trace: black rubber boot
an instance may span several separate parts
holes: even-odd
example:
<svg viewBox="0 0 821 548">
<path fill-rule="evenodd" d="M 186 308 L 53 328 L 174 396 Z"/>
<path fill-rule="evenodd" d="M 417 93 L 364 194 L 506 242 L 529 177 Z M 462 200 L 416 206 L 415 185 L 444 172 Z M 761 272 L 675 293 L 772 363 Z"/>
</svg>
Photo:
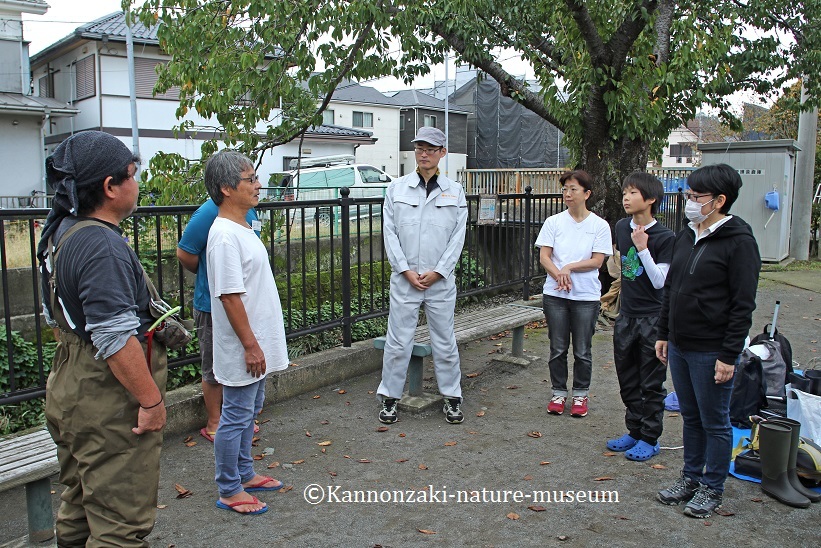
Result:
<svg viewBox="0 0 821 548">
<path fill-rule="evenodd" d="M 803 392 L 810 393 L 812 384 L 811 380 L 808 378 L 794 373 L 790 373 L 788 377 L 789 382 L 793 388 L 799 390 Z"/>
<path fill-rule="evenodd" d="M 807 392 L 817 396 L 821 396 L 821 370 L 805 370 L 804 373 L 804 377 L 809 380 L 809 389 Z"/>
<path fill-rule="evenodd" d="M 796 491 L 807 498 L 813 503 L 821 501 L 821 494 L 807 488 L 803 485 L 798 477 L 796 470 L 796 463 L 798 448 L 800 441 L 800 422 L 787 418 L 773 418 L 766 421 L 767 422 L 791 428 L 791 437 L 790 448 L 787 467 L 787 473 L 789 482 Z"/>
<path fill-rule="evenodd" d="M 792 427 L 766 422 L 759 424 L 760 442 L 760 453 L 762 468 L 762 476 L 761 487 L 763 492 L 783 503 L 790 506 L 800 508 L 806 508 L 810 506 L 810 500 L 795 490 L 788 479 L 787 469 L 790 450 L 790 446 Z"/>
</svg>

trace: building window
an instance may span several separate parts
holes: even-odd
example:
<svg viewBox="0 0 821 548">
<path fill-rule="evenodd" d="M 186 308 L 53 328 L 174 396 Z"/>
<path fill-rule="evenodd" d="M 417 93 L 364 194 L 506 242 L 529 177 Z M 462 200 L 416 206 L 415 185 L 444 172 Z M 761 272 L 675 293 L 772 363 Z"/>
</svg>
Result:
<svg viewBox="0 0 821 548">
<path fill-rule="evenodd" d="M 437 126 L 437 116 L 433 115 L 424 115 L 423 125 L 428 127 L 432 127 L 436 128 Z"/>
<path fill-rule="evenodd" d="M 373 126 L 373 113 L 365 112 L 353 111 L 353 120 L 352 125 L 353 127 L 372 128 Z"/>
<path fill-rule="evenodd" d="M 80 100 L 91 97 L 96 96 L 96 85 L 94 55 L 89 55 L 75 63 L 75 100 Z"/>
<path fill-rule="evenodd" d="M 333 125 L 334 123 L 334 110 L 330 109 L 327 109 L 323 111 L 323 119 L 322 123 L 328 125 Z"/>
<path fill-rule="evenodd" d="M 167 62 L 161 60 L 138 57 L 134 59 L 135 63 L 136 97 L 141 98 L 150 98 L 179 100 L 179 87 L 172 87 L 162 94 L 154 94 L 154 87 L 158 79 L 158 75 L 156 71 L 156 66 Z"/>
<path fill-rule="evenodd" d="M 671 143 L 670 148 L 670 156 L 679 158 L 682 157 L 692 157 L 693 155 L 692 147 L 687 144 L 678 144 L 672 145 Z"/>
<path fill-rule="evenodd" d="M 55 98 L 54 89 L 54 72 L 49 72 L 48 74 L 42 77 L 38 81 L 38 93 L 40 97 Z"/>
<path fill-rule="evenodd" d="M 400 113 L 400 128 L 399 126 L 400 131 L 404 131 L 405 129 L 405 118 L 404 114 Z"/>
</svg>

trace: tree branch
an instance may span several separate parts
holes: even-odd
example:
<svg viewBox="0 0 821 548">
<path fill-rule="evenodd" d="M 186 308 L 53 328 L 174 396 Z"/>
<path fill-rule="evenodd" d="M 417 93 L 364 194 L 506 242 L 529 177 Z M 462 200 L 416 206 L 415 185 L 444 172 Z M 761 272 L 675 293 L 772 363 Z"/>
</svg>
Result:
<svg viewBox="0 0 821 548">
<path fill-rule="evenodd" d="M 609 64 L 610 57 L 586 6 L 583 2 L 572 0 L 565 0 L 565 3 L 578 27 L 586 44 L 594 67 L 603 66 Z"/>
</svg>

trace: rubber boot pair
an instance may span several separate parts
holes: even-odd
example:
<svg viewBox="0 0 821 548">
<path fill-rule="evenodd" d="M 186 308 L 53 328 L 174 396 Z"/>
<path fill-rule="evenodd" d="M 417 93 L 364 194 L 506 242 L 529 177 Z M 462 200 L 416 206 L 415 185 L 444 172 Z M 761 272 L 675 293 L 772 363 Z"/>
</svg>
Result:
<svg viewBox="0 0 821 548">
<path fill-rule="evenodd" d="M 788 377 L 790 383 L 793 388 L 804 392 L 818 396 L 821 396 L 821 370 L 806 370 L 803 376 L 791 372 Z"/>
<path fill-rule="evenodd" d="M 801 484 L 796 472 L 796 461 L 800 435 L 800 423 L 791 419 L 783 418 L 775 418 L 759 423 L 759 432 L 760 440 L 759 451 L 762 468 L 762 478 L 761 485 L 762 491 L 783 503 L 792 507 L 803 508 L 809 507 L 811 502 L 817 502 L 821 500 L 821 495 L 806 488 Z"/>
</svg>

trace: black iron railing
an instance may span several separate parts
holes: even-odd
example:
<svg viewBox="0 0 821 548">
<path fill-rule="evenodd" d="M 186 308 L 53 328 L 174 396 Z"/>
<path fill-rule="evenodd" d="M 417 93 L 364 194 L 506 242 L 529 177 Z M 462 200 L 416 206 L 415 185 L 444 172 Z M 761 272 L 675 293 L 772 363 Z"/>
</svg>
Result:
<svg viewBox="0 0 821 548">
<path fill-rule="evenodd" d="M 382 198 L 351 198 L 344 188 L 339 199 L 327 200 L 260 202 L 257 211 L 263 223 L 261 236 L 269 251 L 270 263 L 280 292 L 288 340 L 334 329 L 341 330 L 341 344 L 350 346 L 356 323 L 388 315 L 389 268 L 382 241 Z M 564 210 L 560 194 L 533 194 L 528 186 L 526 194 L 497 194 L 492 219 L 480 218 L 480 196 L 468 196 L 469 217 L 464 248 L 456 269 L 458 296 L 463 297 L 520 287 L 523 298 L 528 298 L 536 284 L 544 278 L 534 243 L 545 218 Z M 35 250 L 47 209 L 0 209 L 0 285 L 2 289 L 2 324 L 7 334 L 14 330 L 28 333 L 24 338 L 36 348 L 37 363 L 21 363 L 10 336 L 0 339 L 8 362 L 0 365 L 0 406 L 43 396 L 46 377 L 43 330 Z M 194 276 L 184 270 L 175 257 L 176 245 L 195 206 L 142 206 L 122 225 L 126 237 L 165 299 L 182 306 L 184 317 L 191 317 Z M 666 195 L 658 213 L 662 223 L 675 230 L 681 225 L 684 199 L 680 192 Z M 198 352 L 182 353 L 168 361 L 171 368 L 199 362 Z M 34 374 L 22 375 L 22 368 L 37 368 Z"/>
</svg>

